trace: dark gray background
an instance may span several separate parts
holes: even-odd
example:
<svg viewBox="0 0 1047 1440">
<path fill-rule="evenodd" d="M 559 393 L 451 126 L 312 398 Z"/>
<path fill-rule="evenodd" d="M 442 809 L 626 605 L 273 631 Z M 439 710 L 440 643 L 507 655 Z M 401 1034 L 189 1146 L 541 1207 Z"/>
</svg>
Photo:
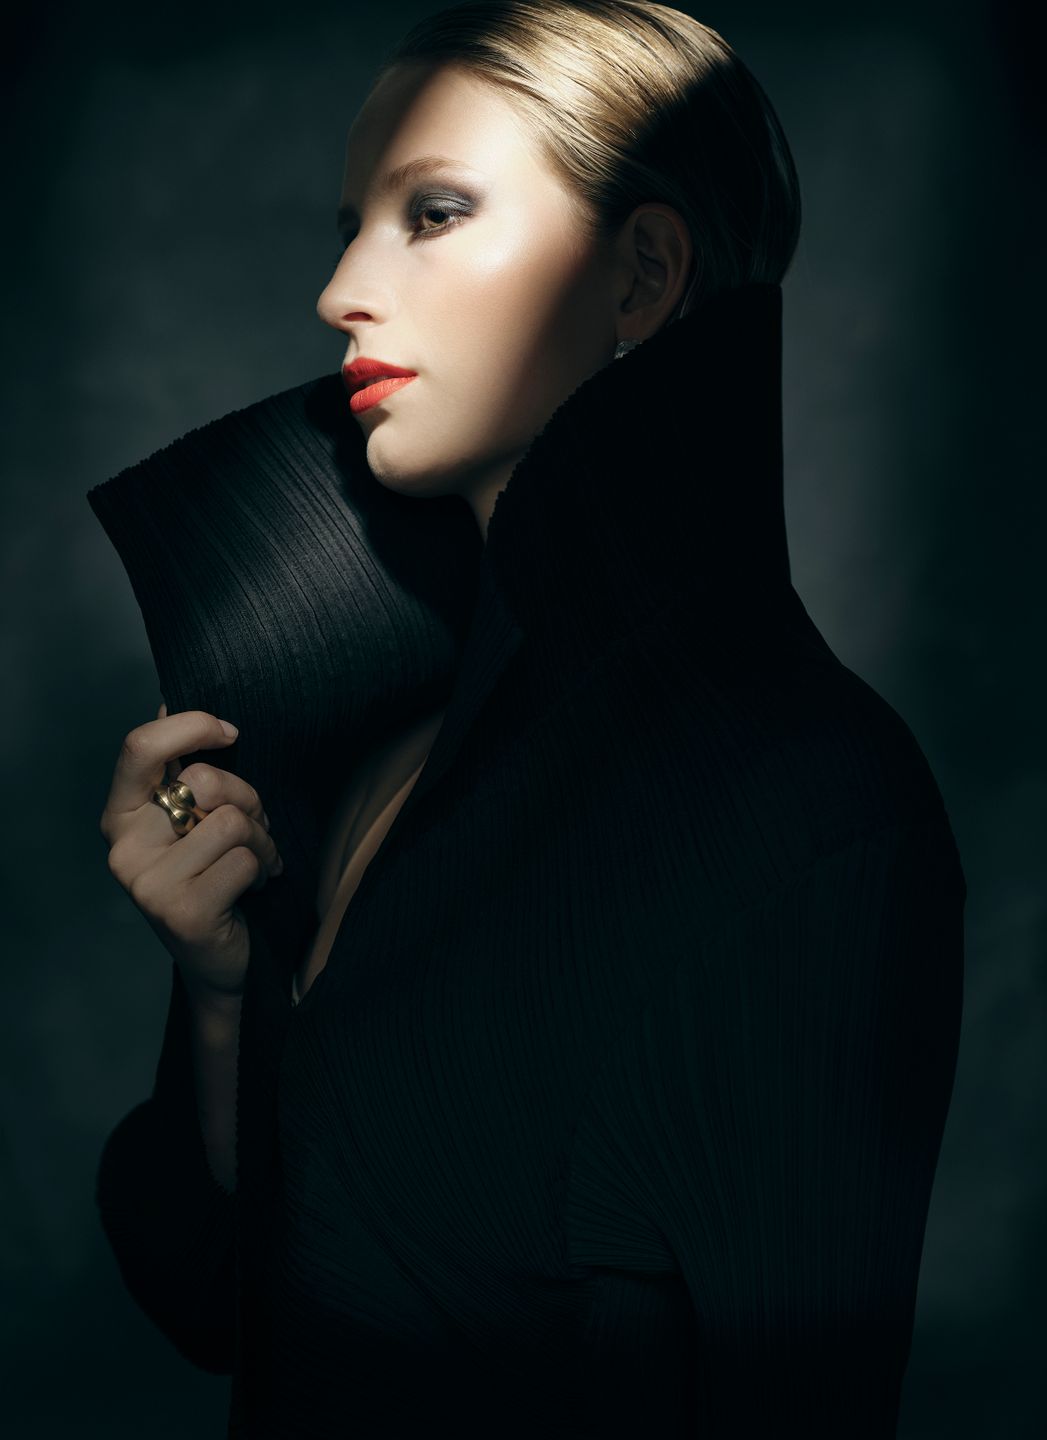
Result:
<svg viewBox="0 0 1047 1440">
<path fill-rule="evenodd" d="M 86 489 L 198 424 L 339 366 L 345 341 L 318 320 L 313 306 L 329 275 L 344 137 L 380 56 L 429 5 L 48 6 L 7 36 L 4 159 L 7 348 L 3 391 L 3 582 L 4 934 L 0 1184 L 3 1304 L 0 1419 L 8 1436 L 224 1436 L 228 1384 L 185 1363 L 127 1298 L 93 1210 L 94 1171 L 106 1133 L 151 1087 L 169 991 L 168 955 L 108 871 L 98 821 L 122 735 L 155 714 L 160 695 L 140 616 L 121 565 L 85 501 Z M 795 585 L 834 650 L 902 713 L 925 750 L 944 794 L 969 879 L 965 1012 L 958 1074 L 930 1213 L 900 1436 L 1015 1438 L 1041 1433 L 1045 1260 L 1045 774 L 1042 663 L 1044 530 L 1042 416 L 1043 127 L 1023 18 L 1010 6 L 797 3 L 694 7 L 749 63 L 779 111 L 799 167 L 806 218 L 796 260 L 784 286 L 786 499 Z"/>
</svg>

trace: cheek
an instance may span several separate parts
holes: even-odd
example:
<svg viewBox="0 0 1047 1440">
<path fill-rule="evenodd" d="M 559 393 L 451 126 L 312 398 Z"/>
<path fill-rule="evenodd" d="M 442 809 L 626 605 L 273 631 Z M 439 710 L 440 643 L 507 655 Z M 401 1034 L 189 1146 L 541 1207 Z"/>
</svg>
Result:
<svg viewBox="0 0 1047 1440">
<path fill-rule="evenodd" d="M 445 323 L 472 337 L 472 348 L 490 349 L 498 337 L 525 334 L 537 324 L 537 313 L 548 293 L 551 264 L 531 246 L 511 237 L 487 235 L 461 247 L 461 268 L 456 267 L 454 288 L 449 286 L 441 305 Z"/>
<path fill-rule="evenodd" d="M 555 213 L 544 228 L 532 222 L 527 230 L 479 225 L 455 240 L 454 262 L 435 307 L 431 292 L 421 306 L 435 336 L 426 378 L 400 409 L 406 423 L 375 429 L 371 443 L 372 460 L 403 467 L 404 474 L 424 470 L 451 472 L 457 467 L 493 462 L 525 449 L 553 412 L 594 367 L 594 336 L 597 332 L 590 261 Z"/>
<path fill-rule="evenodd" d="M 559 204 L 545 197 L 500 210 L 496 216 L 480 216 L 456 237 L 455 293 L 446 296 L 447 308 L 488 336 L 510 330 L 523 336 L 539 337 L 554 331 L 589 260 Z"/>
<path fill-rule="evenodd" d="M 519 451 L 531 441 L 555 410 L 597 366 L 592 341 L 585 331 L 580 314 L 563 303 L 542 314 L 533 305 L 520 305 L 516 286 L 500 310 L 495 305 L 477 310 L 477 324 L 470 332 L 460 332 L 441 360 L 438 380 L 417 410 L 418 429 L 415 438 L 441 452 L 456 451 L 473 459 Z"/>
</svg>

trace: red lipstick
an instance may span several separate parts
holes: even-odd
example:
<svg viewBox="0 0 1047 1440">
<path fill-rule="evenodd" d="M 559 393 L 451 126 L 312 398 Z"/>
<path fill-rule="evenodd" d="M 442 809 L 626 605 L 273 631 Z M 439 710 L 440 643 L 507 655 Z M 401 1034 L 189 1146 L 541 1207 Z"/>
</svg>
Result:
<svg viewBox="0 0 1047 1440">
<path fill-rule="evenodd" d="M 416 372 L 366 356 L 360 356 L 350 364 L 343 366 L 343 376 L 349 395 L 350 410 L 355 414 L 380 403 L 395 391 L 416 378 Z"/>
</svg>

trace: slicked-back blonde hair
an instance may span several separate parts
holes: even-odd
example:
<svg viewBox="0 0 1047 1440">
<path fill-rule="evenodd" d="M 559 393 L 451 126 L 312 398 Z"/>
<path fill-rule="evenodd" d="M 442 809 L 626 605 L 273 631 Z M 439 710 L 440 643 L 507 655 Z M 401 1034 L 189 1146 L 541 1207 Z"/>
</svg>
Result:
<svg viewBox="0 0 1047 1440">
<path fill-rule="evenodd" d="M 786 137 L 770 101 L 752 74 L 719 33 L 680 11 L 648 0 L 496 0 L 455 5 L 419 21 L 382 61 L 375 83 L 398 62 L 451 63 L 498 90 L 512 103 L 536 149 L 574 198 L 583 232 L 592 240 L 611 241 L 636 206 L 649 201 L 673 206 L 689 226 L 695 260 L 685 293 L 689 311 L 717 292 L 752 282 L 781 283 L 796 249 L 801 219 L 799 180 Z"/>
</svg>

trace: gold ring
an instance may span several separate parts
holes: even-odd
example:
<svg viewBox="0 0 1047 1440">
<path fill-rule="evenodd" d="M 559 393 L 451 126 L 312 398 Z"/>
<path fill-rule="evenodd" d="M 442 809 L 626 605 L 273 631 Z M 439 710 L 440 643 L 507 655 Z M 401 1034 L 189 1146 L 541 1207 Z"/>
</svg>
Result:
<svg viewBox="0 0 1047 1440">
<path fill-rule="evenodd" d="M 154 791 L 151 797 L 151 801 L 166 811 L 177 835 L 181 838 L 201 820 L 208 813 L 195 806 L 195 799 L 189 787 L 180 781 Z M 193 803 L 186 805 L 185 796 Z"/>
<path fill-rule="evenodd" d="M 196 800 L 192 790 L 185 782 L 175 780 L 167 785 L 167 792 L 175 803 L 182 808 L 193 810 L 196 806 Z"/>
</svg>

